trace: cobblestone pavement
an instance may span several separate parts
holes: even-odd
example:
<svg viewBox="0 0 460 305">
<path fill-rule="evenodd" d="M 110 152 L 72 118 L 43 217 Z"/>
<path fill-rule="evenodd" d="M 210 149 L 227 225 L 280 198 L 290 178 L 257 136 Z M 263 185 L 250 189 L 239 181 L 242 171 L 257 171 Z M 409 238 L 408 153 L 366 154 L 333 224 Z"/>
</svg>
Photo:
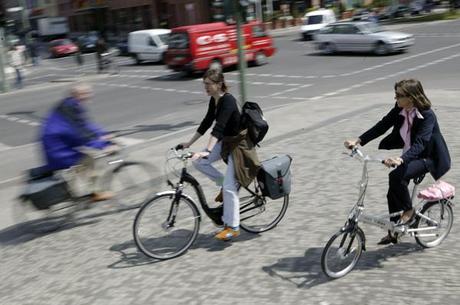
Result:
<svg viewBox="0 0 460 305">
<path fill-rule="evenodd" d="M 368 248 L 354 270 L 342 279 L 330 281 L 321 273 L 320 260 L 322 249 L 331 235 L 343 224 L 358 192 L 357 185 L 361 172 L 361 164 L 343 155 L 342 143 L 345 138 L 359 135 L 361 131 L 370 126 L 388 110 L 389 105 L 377 104 L 374 109 L 356 112 L 347 119 L 325 121 L 310 128 L 269 139 L 260 150 L 261 158 L 267 158 L 275 154 L 289 153 L 293 158 L 293 186 L 289 208 L 285 217 L 274 230 L 258 235 L 243 232 L 237 241 L 230 243 L 216 242 L 212 236 L 215 230 L 208 219 L 203 220 L 199 236 L 194 246 L 184 255 L 176 259 L 161 262 L 148 259 L 137 251 L 132 238 L 132 227 L 135 211 L 89 217 L 105 209 L 101 207 L 90 210 L 75 225 L 45 236 L 23 235 L 13 238 L 13 228 L 1 231 L 0 274 L 0 305 L 149 304 L 416 304 L 458 304 L 460 279 L 458 254 L 460 250 L 459 228 L 457 219 L 449 236 L 439 247 L 425 250 L 418 246 L 412 238 L 406 237 L 401 244 L 381 248 L 375 244 L 385 233 L 376 228 L 364 225 Z M 385 195 L 388 169 L 374 163 L 370 170 L 370 187 L 366 202 L 369 212 L 386 213 Z M 460 145 L 457 122 L 460 106 L 438 106 L 437 113 L 454 161 L 460 152 Z M 445 179 L 458 184 L 460 175 L 456 163 Z M 376 152 L 377 141 L 364 147 L 367 153 L 388 156 L 388 152 Z M 201 179 L 209 196 L 216 191 L 205 179 Z"/>
</svg>

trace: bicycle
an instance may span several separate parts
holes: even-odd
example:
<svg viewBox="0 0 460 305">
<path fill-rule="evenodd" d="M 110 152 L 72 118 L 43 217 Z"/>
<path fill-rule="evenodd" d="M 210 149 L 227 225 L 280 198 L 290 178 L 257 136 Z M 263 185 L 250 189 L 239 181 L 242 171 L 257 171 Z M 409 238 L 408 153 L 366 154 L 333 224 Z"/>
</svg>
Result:
<svg viewBox="0 0 460 305">
<path fill-rule="evenodd" d="M 26 183 L 45 183 L 51 179 L 55 185 L 52 189 L 46 190 L 46 201 L 34 202 L 33 197 L 24 193 L 18 197 L 19 203 L 15 211 L 17 220 L 29 231 L 40 233 L 45 233 L 55 231 L 73 220 L 77 212 L 85 210 L 96 204 L 91 202 L 91 194 L 83 194 L 78 188 L 78 172 L 82 169 L 82 165 L 77 165 L 68 169 L 53 171 L 46 170 L 42 167 L 29 169 Z M 114 193 L 115 197 L 109 200 L 108 204 L 114 207 L 117 212 L 137 208 L 148 197 L 154 184 L 153 175 L 153 166 L 146 162 L 126 160 L 126 154 L 122 148 L 116 152 L 92 154 L 88 151 L 84 152 L 97 160 L 103 159 L 104 168 L 97 177 L 96 183 L 103 189 Z"/>
<path fill-rule="evenodd" d="M 402 215 L 402 211 L 390 214 L 378 216 L 369 215 L 364 213 L 364 198 L 367 190 L 368 180 L 368 171 L 367 167 L 369 162 L 378 162 L 383 163 L 382 159 L 376 159 L 364 154 L 355 146 L 351 152 L 350 157 L 355 157 L 363 161 L 363 167 L 358 200 L 351 210 L 344 226 L 330 238 L 322 252 L 321 261 L 321 266 L 324 273 L 331 278 L 339 278 L 344 276 L 353 270 L 361 256 L 362 252 L 366 250 L 365 243 L 365 234 L 358 224 L 361 222 L 376 226 L 389 231 L 392 235 L 396 235 L 398 239 L 405 235 L 413 236 L 418 244 L 425 248 L 429 248 L 437 246 L 446 238 L 450 231 L 453 223 L 453 196 L 447 197 L 436 201 L 422 200 L 415 204 L 415 198 L 418 191 L 419 184 L 423 181 L 424 175 L 413 179 L 414 185 L 411 198 L 414 205 L 415 213 L 413 221 L 408 224 L 401 224 L 392 222 L 387 218 Z"/>
<path fill-rule="evenodd" d="M 114 57 L 118 55 L 118 51 L 112 51 L 104 53 L 101 54 L 101 72 L 102 72 L 106 71 L 107 73 L 112 75 L 119 74 L 120 70 L 119 64 L 115 61 Z"/>
<path fill-rule="evenodd" d="M 133 224 L 134 241 L 138 249 L 148 257 L 163 260 L 174 258 L 183 254 L 189 249 L 196 239 L 198 234 L 201 220 L 201 215 L 194 199 L 184 192 L 189 186 L 193 189 L 205 214 L 217 225 L 223 225 L 221 218 L 223 211 L 222 205 L 215 208 L 209 207 L 200 184 L 187 170 L 188 162 L 194 153 L 189 152 L 179 153 L 177 149 L 173 148 L 168 151 L 166 159 L 166 168 L 172 160 L 178 160 L 181 165 L 180 174 L 176 174 L 180 180 L 175 184 L 167 177 L 167 184 L 173 189 L 161 192 L 150 198 L 140 207 Z M 240 188 L 240 228 L 251 233 L 261 233 L 274 228 L 281 220 L 285 214 L 289 203 L 289 197 L 288 193 L 276 201 L 262 195 L 261 187 L 255 179 L 252 186 Z"/>
</svg>

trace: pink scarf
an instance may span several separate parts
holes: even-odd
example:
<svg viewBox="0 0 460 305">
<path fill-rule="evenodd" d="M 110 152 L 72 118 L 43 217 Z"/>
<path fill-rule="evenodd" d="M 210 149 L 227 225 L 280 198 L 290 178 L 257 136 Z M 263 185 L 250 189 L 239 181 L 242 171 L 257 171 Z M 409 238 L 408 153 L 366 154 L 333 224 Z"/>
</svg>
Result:
<svg viewBox="0 0 460 305">
<path fill-rule="evenodd" d="M 411 145 L 411 130 L 413 123 L 413 121 L 416 116 L 421 119 L 423 119 L 423 117 L 418 110 L 415 107 L 409 110 L 403 109 L 402 109 L 400 113 L 398 114 L 403 115 L 405 119 L 403 124 L 400 129 L 400 134 L 404 142 L 403 153 L 404 153 L 410 149 Z"/>
</svg>

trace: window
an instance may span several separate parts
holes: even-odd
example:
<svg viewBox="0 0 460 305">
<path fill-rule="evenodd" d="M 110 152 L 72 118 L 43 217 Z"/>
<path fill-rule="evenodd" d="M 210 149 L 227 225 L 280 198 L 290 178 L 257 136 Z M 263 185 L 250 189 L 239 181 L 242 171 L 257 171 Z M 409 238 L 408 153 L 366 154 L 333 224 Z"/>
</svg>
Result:
<svg viewBox="0 0 460 305">
<path fill-rule="evenodd" d="M 158 37 L 161 41 L 163 44 L 167 45 L 168 43 L 170 34 L 162 34 L 158 35 Z"/>
<path fill-rule="evenodd" d="M 157 45 L 153 39 L 152 37 L 148 37 L 147 40 L 147 44 L 154 47 L 157 47 Z"/>
<path fill-rule="evenodd" d="M 189 46 L 189 41 L 187 33 L 174 33 L 170 35 L 169 40 L 169 45 L 168 43 L 169 48 L 174 49 L 187 49 Z"/>
<path fill-rule="evenodd" d="M 322 15 L 311 15 L 313 16 L 309 16 L 306 24 L 318 24 L 322 23 L 323 17 Z"/>
<path fill-rule="evenodd" d="M 266 34 L 262 25 L 256 25 L 252 27 L 253 37 L 256 38 L 261 37 L 265 37 L 266 35 Z"/>
</svg>

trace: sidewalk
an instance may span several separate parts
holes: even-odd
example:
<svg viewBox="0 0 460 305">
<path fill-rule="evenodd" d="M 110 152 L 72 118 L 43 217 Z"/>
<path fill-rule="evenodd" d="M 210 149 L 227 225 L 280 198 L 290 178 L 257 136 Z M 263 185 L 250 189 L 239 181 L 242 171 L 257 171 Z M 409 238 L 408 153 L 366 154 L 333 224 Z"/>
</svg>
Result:
<svg viewBox="0 0 460 305">
<path fill-rule="evenodd" d="M 15 236 L 12 227 L 6 228 L 3 218 L 0 239 L 2 272 L 0 276 L 0 303 L 9 305 L 40 304 L 54 305 L 67 304 L 141 305 L 148 304 L 315 304 L 324 305 L 367 304 L 377 305 L 392 304 L 434 305 L 440 302 L 447 305 L 457 304 L 460 261 L 456 260 L 460 247 L 460 237 L 456 219 L 452 231 L 444 243 L 434 249 L 422 251 L 409 236 L 399 245 L 378 248 L 375 244 L 384 232 L 369 226 L 362 227 L 366 233 L 367 249 L 353 272 L 340 280 L 330 281 L 321 273 L 320 258 L 322 249 L 329 238 L 342 225 L 357 195 L 356 184 L 360 177 L 360 164 L 342 155 L 344 138 L 356 136 L 371 125 L 392 107 L 393 97 L 390 89 L 387 93 L 342 96 L 289 105 L 265 113 L 271 128 L 259 151 L 261 159 L 288 152 L 293 158 L 292 171 L 293 182 L 289 208 L 285 217 L 277 227 L 260 235 L 243 232 L 236 242 L 230 243 L 215 241 L 212 237 L 215 229 L 207 218 L 203 217 L 199 236 L 194 246 L 182 258 L 161 262 L 148 259 L 138 252 L 132 240 L 132 227 L 135 211 L 84 219 L 77 225 L 46 236 Z M 453 91 L 432 90 L 427 92 L 433 103 L 453 159 L 453 168 L 446 177 L 447 181 L 458 184 L 460 173 L 455 161 L 460 152 L 457 93 Z M 170 147 L 190 137 L 191 132 L 132 147 L 132 155 L 151 162 L 160 170 L 164 162 L 164 153 Z M 377 164 L 370 169 L 370 190 L 366 199 L 366 208 L 371 212 L 386 213 L 384 200 L 388 170 Z M 216 187 L 202 176 L 197 175 L 208 198 L 216 191 Z M 17 187 L 13 186 L 0 192 L 4 205 L 9 205 Z M 365 146 L 365 153 L 376 154 L 377 142 Z M 155 191 L 167 189 L 163 182 Z M 2 209 L 3 216 L 9 211 Z"/>
<path fill-rule="evenodd" d="M 292 138 L 302 138 L 303 134 L 326 126 L 332 122 L 348 120 L 361 113 L 373 112 L 375 108 L 385 106 L 389 109 L 393 102 L 393 94 L 390 90 L 388 93 L 380 93 L 324 98 L 319 100 L 282 105 L 278 108 L 265 111 L 264 114 L 270 124 L 270 129 L 259 150 L 262 159 L 271 157 L 272 154 L 281 153 L 292 153 L 296 151 L 295 147 L 288 149 L 281 147 L 275 150 L 266 148 L 282 140 Z M 144 160 L 150 162 L 155 168 L 155 177 L 162 177 L 166 151 L 178 143 L 188 140 L 196 130 L 192 129 L 176 134 L 166 135 L 126 148 L 131 160 Z M 436 107 L 457 107 L 458 94 L 454 91 L 447 91 L 437 90 L 426 93 L 434 102 Z M 5 209 L 10 210 L 16 196 L 19 192 L 21 185 L 19 181 L 13 181 L 0 187 L 0 196 L 5 199 Z M 0 230 L 14 224 L 10 212 L 6 211 L 0 215 Z M 198 150 L 205 146 L 208 137 L 206 134 L 191 149 Z M 359 129 L 352 134 L 343 134 L 342 139 L 358 135 L 363 130 Z M 36 146 L 30 146 L 24 154 L 36 154 Z M 25 164 L 25 169 L 41 165 L 37 164 Z M 301 165 L 308 160 L 295 160 L 295 164 Z M 384 112 L 374 115 L 375 119 L 380 119 Z M 341 147 L 341 142 L 337 143 L 331 143 L 332 146 Z M 442 125 L 442 117 L 443 113 L 438 113 Z M 454 132 L 454 130 L 448 130 L 444 127 L 444 132 Z M 377 105 L 368 101 L 380 101 Z M 451 152 L 451 157 L 455 156 L 455 152 Z M 162 190 L 162 184 L 156 192 Z M 453 139 L 455 134 L 448 137 Z M 17 154 L 11 150 L 10 154 Z"/>
</svg>

